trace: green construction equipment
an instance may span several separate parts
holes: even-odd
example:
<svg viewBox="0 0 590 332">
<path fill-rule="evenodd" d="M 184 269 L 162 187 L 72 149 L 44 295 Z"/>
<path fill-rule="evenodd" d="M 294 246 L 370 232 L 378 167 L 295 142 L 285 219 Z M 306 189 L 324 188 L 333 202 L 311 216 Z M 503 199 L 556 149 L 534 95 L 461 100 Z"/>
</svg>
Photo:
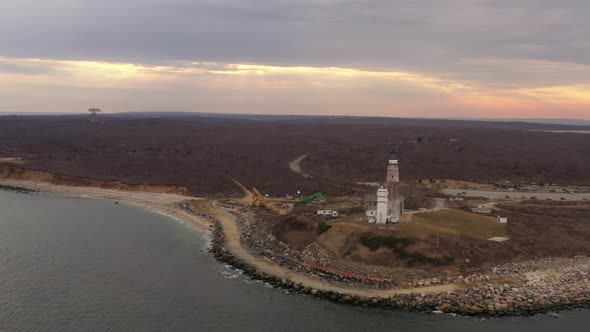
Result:
<svg viewBox="0 0 590 332">
<path fill-rule="evenodd" d="M 316 199 L 316 198 L 320 198 L 322 202 L 326 202 L 327 201 L 324 195 L 320 192 L 316 192 L 316 193 L 306 197 L 299 198 L 298 203 L 302 203 L 304 204 L 312 201 Z"/>
</svg>

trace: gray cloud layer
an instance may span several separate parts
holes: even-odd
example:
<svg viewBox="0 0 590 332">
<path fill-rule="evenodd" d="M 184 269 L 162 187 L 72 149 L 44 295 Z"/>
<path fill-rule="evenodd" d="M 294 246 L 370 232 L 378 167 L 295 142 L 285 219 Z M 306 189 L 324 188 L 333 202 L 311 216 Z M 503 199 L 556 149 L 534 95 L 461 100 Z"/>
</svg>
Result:
<svg viewBox="0 0 590 332">
<path fill-rule="evenodd" d="M 453 1 L 415 0 L 194 0 L 57 0 L 53 1 L 3 0 L 0 4 L 0 37 L 3 56 L 99 59 L 145 62 L 169 60 L 201 60 L 282 64 L 333 65 L 418 68 L 425 67 L 441 70 L 438 66 L 454 65 L 457 58 L 476 58 L 485 57 L 518 58 L 590 64 L 590 2 L 585 0 L 457 0 Z"/>
</svg>

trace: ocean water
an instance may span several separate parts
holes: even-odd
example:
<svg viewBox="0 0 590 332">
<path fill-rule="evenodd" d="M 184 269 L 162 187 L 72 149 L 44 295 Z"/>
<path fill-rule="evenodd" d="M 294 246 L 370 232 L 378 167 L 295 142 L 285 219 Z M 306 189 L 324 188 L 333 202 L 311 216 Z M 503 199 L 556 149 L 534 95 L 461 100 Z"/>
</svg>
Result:
<svg viewBox="0 0 590 332">
<path fill-rule="evenodd" d="M 117 204 L 109 200 L 62 196 L 51 194 L 22 194 L 0 191 L 0 331 L 340 331 L 556 331 L 585 331 L 590 325 L 590 311 L 563 312 L 556 318 L 546 315 L 518 318 L 480 319 L 434 314 L 414 313 L 338 305 L 325 301 L 284 292 L 254 281 L 215 261 L 206 250 L 206 238 L 198 231 L 168 217 L 125 204 Z"/>
</svg>

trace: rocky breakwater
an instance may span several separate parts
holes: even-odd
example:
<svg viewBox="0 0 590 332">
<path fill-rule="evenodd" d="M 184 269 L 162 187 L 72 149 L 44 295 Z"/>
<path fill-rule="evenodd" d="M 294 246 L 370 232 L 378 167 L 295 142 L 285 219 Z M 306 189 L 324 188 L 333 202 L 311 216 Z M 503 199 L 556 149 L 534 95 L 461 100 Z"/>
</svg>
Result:
<svg viewBox="0 0 590 332">
<path fill-rule="evenodd" d="M 501 284 L 491 283 L 469 286 L 452 292 L 435 294 L 405 295 L 397 296 L 395 300 L 399 307 L 409 309 L 428 310 L 469 315 L 529 315 L 537 313 L 583 307 L 588 308 L 590 303 L 590 281 L 588 277 L 588 272 L 571 270 L 560 273 L 550 273 L 551 277 L 546 278 L 546 273 L 542 272 L 538 273 L 536 277 L 525 282 L 520 285 Z"/>
<path fill-rule="evenodd" d="M 18 193 L 29 194 L 34 193 L 38 193 L 38 191 L 36 190 L 26 188 L 22 187 L 7 185 L 0 185 L 0 190 L 9 191 Z"/>
<path fill-rule="evenodd" d="M 264 281 L 275 287 L 317 298 L 352 305 L 430 312 L 453 313 L 464 315 L 491 316 L 512 315 L 529 315 L 545 312 L 578 308 L 590 308 L 590 258 L 584 256 L 567 259 L 550 259 L 508 264 L 493 268 L 487 273 L 482 273 L 442 280 L 437 278 L 415 280 L 407 282 L 415 288 L 404 289 L 400 294 L 388 297 L 367 297 L 354 295 L 354 289 L 348 294 L 312 288 L 286 279 L 281 279 L 260 271 L 237 258 L 225 248 L 225 238 L 221 224 L 213 215 L 193 209 L 194 213 L 213 223 L 212 238 L 210 250 L 218 260 L 239 269 L 252 278 Z M 445 283 L 455 282 L 459 287 L 452 291 L 427 294 L 421 292 L 422 287 Z M 311 270 L 304 271 L 311 275 L 317 275 L 317 271 Z M 277 259 L 273 251 L 266 254 Z M 510 279 L 510 283 L 500 283 L 504 279 Z M 294 265 L 294 269 L 301 271 L 299 267 Z M 290 264 L 294 264 L 291 260 L 285 260 Z M 265 242 L 262 238 L 259 243 Z"/>
</svg>

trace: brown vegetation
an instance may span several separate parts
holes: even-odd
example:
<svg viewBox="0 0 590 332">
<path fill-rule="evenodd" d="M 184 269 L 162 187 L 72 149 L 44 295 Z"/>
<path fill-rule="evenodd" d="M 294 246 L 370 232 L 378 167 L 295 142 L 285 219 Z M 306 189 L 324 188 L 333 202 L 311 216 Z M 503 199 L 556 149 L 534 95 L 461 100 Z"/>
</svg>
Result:
<svg viewBox="0 0 590 332">
<path fill-rule="evenodd" d="M 301 249 L 311 243 L 316 242 L 345 262 L 396 267 L 429 267 L 456 266 L 460 268 L 475 268 L 490 264 L 500 264 L 511 261 L 549 257 L 570 257 L 590 254 L 590 210 L 587 204 L 582 203 L 574 204 L 566 202 L 562 205 L 526 202 L 521 204 L 502 204 L 497 212 L 509 216 L 509 225 L 497 224 L 495 218 L 477 215 L 457 210 L 447 210 L 416 215 L 411 223 L 386 226 L 371 225 L 346 216 L 341 217 L 334 221 L 326 221 L 330 228 L 318 234 L 318 222 L 316 217 L 284 217 L 280 219 L 272 215 L 261 216 L 266 220 L 275 220 L 272 225 L 275 235 L 294 249 Z M 511 240 L 500 243 L 486 240 L 495 236 L 507 236 Z M 403 243 L 403 251 L 395 245 Z M 400 240 L 388 243 L 392 239 Z"/>
<path fill-rule="evenodd" d="M 511 239 L 510 247 L 518 256 L 534 257 L 557 256 L 586 255 L 590 254 L 590 210 L 586 204 L 573 205 L 567 202 L 559 204 L 549 202 L 550 206 L 543 203 L 530 204 L 526 202 L 519 204 L 505 204 L 498 206 L 503 210 L 502 214 L 507 215 L 510 221 L 509 228 Z"/>
<path fill-rule="evenodd" d="M 83 116 L 5 116 L 0 118 L 0 157 L 24 157 L 24 167 L 79 177 L 119 181 L 136 184 L 157 184 L 187 187 L 193 195 L 237 196 L 243 194 L 227 174 L 249 187 L 255 186 L 264 192 L 274 194 L 292 193 L 298 189 L 308 193 L 320 190 L 332 195 L 351 193 L 350 186 L 360 189 L 370 188 L 352 185 L 353 181 L 366 182 L 382 181 L 385 161 L 391 142 L 400 144 L 403 181 L 436 178 L 450 178 L 475 181 L 522 180 L 541 182 L 590 184 L 590 142 L 587 135 L 567 133 L 559 134 L 528 130 L 543 129 L 548 126 L 517 123 L 500 123 L 430 120 L 351 118 L 301 118 L 289 119 L 266 117 L 210 117 L 200 116 L 139 118 L 103 116 L 103 125 L 89 124 Z M 289 162 L 301 154 L 307 154 L 301 165 L 313 177 L 305 178 L 289 169 Z"/>
<path fill-rule="evenodd" d="M 301 249 L 315 241 L 317 230 L 317 223 L 309 218 L 301 217 L 287 217 L 284 218 L 274 225 L 273 232 L 278 239 L 295 249 Z"/>
</svg>

